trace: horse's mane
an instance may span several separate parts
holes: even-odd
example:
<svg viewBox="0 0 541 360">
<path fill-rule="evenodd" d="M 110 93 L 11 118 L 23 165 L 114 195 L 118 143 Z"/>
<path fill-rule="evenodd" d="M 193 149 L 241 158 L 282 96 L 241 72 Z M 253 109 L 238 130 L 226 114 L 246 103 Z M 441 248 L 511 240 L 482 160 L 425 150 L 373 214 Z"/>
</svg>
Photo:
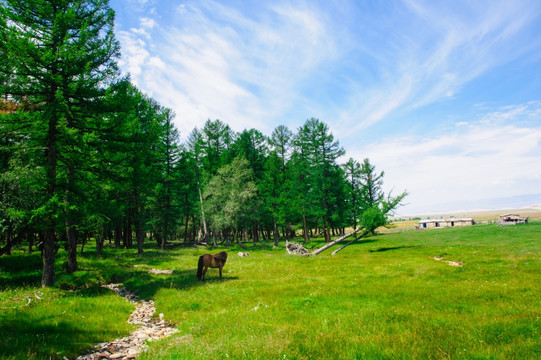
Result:
<svg viewBox="0 0 541 360">
<path fill-rule="evenodd" d="M 215 258 L 226 260 L 227 258 L 227 252 L 224 251 L 214 255 Z"/>
</svg>

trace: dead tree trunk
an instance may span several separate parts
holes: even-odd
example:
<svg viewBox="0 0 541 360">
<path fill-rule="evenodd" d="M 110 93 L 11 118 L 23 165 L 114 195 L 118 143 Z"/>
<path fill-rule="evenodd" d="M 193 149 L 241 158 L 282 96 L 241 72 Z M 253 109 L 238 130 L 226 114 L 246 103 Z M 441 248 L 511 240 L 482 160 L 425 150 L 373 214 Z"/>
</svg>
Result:
<svg viewBox="0 0 541 360">
<path fill-rule="evenodd" d="M 201 194 L 201 189 L 202 188 L 198 187 L 200 201 L 201 211 L 201 215 L 204 231 L 203 238 L 204 236 L 204 241 L 205 243 L 209 243 L 209 235 L 205 218 L 203 203 L 202 192 Z"/>
<path fill-rule="evenodd" d="M 318 249 L 316 249 L 313 253 L 312 251 L 312 255 L 317 255 L 330 247 L 338 243 L 351 236 L 355 234 L 358 230 L 355 230 L 339 238 L 338 239 L 328 243 L 322 247 Z"/>
<path fill-rule="evenodd" d="M 366 231 L 361 235 L 359 236 L 342 246 L 338 249 L 334 251 L 331 255 L 335 255 L 340 251 L 344 249 L 346 247 L 350 245 L 356 241 L 362 238 L 368 234 L 370 232 Z"/>
</svg>

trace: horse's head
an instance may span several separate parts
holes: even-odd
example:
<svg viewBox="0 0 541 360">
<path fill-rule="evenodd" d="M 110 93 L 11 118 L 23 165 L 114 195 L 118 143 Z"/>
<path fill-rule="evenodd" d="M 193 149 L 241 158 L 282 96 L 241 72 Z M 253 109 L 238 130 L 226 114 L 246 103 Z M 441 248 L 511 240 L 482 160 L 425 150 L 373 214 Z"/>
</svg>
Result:
<svg viewBox="0 0 541 360">
<path fill-rule="evenodd" d="M 215 255 L 215 257 L 224 261 L 224 263 L 227 258 L 227 252 L 223 251 L 224 252 L 221 252 Z"/>
</svg>

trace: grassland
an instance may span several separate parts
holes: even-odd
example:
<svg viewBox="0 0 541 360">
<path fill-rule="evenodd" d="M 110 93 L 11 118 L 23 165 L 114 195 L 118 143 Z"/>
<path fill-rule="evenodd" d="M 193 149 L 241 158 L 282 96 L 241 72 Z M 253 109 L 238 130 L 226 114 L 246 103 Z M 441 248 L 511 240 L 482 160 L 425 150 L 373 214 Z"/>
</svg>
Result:
<svg viewBox="0 0 541 360">
<path fill-rule="evenodd" d="M 533 222 L 526 225 L 503 227 L 490 225 L 423 231 L 404 231 L 369 237 L 332 256 L 329 250 L 315 257 L 304 258 L 288 255 L 283 246 L 274 250 L 268 242 L 249 247 L 250 257 L 237 257 L 238 248 L 230 249 L 223 280 L 217 278 L 217 270 L 209 270 L 205 284 L 194 279 L 197 257 L 209 249 L 180 249 L 161 251 L 149 248 L 143 257 L 136 256 L 133 250 L 106 248 L 103 259 L 95 259 L 91 252 L 81 258 L 82 271 L 70 276 L 61 274 L 62 258 L 58 262 L 58 289 L 39 289 L 39 256 L 20 253 L 0 258 L 0 358 L 16 359 L 73 357 L 94 343 L 125 335 L 133 329 L 125 321 L 134 307 L 96 284 L 120 281 L 143 297 L 156 300 L 157 313 L 163 313 L 180 331 L 177 335 L 151 344 L 141 359 L 501 359 L 541 359 L 541 223 Z M 171 275 L 154 275 L 147 272 L 150 268 L 174 270 Z M 323 242 L 313 241 L 305 246 L 318 248 Z M 446 261 L 461 263 L 461 267 L 451 266 Z"/>
</svg>

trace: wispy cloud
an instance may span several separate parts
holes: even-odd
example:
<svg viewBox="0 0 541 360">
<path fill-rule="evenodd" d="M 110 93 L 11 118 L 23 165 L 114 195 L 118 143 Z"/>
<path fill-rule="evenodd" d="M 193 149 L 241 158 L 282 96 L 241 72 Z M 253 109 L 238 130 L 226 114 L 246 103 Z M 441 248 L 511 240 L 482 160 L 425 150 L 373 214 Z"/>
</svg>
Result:
<svg viewBox="0 0 541 360">
<path fill-rule="evenodd" d="M 410 191 L 409 202 L 420 204 L 460 197 L 477 199 L 507 192 L 515 194 L 539 193 L 541 154 L 541 103 L 532 100 L 539 100 L 538 70 L 527 85 L 517 84 L 515 70 L 532 69 L 541 61 L 541 3 L 537 0 L 502 0 L 435 2 L 427 0 L 395 0 L 371 3 L 348 0 L 325 2 L 277 0 L 256 2 L 198 1 L 112 0 L 127 12 L 117 34 L 122 46 L 121 68 L 131 74 L 133 83 L 176 113 L 176 123 L 183 137 L 209 119 L 221 119 L 238 131 L 254 127 L 268 134 L 278 125 L 285 124 L 294 129 L 312 115 L 326 122 L 339 140 L 348 144 L 348 155 L 361 159 L 367 156 L 381 169 L 386 170 L 386 184 Z M 491 91 L 490 84 L 515 85 L 516 93 Z M 397 133 L 407 128 L 413 131 L 422 128 L 426 135 Z M 483 96 L 469 98 L 479 88 Z M 505 103 L 514 102 L 520 105 L 503 106 L 502 99 Z"/>
<path fill-rule="evenodd" d="M 333 39 L 328 35 L 321 15 L 316 11 L 300 6 L 274 4 L 255 18 L 219 3 L 209 2 L 202 6 L 195 2 L 179 5 L 176 15 L 182 25 L 161 25 L 157 19 L 142 18 L 140 28 L 118 33 L 123 46 L 124 60 L 123 67 L 131 72 L 133 81 L 168 106 L 176 110 L 178 127 L 185 134 L 208 118 L 219 118 L 227 122 L 237 130 L 247 127 L 255 127 L 271 132 L 269 122 L 295 104 L 299 97 L 296 91 L 298 84 L 316 68 L 335 55 Z M 149 32 L 152 31 L 152 41 L 147 41 Z"/>
<path fill-rule="evenodd" d="M 461 90 L 464 85 L 491 69 L 514 60 L 539 45 L 538 37 L 530 35 L 527 39 L 523 38 L 525 29 L 531 27 L 535 20 L 539 19 L 541 8 L 537 2 L 525 1 L 520 3 L 504 1 L 453 3 L 443 4 L 426 1 L 404 0 L 404 7 L 400 13 L 400 18 L 408 18 L 406 25 L 397 20 L 397 26 L 390 29 L 381 29 L 388 32 L 389 43 L 372 44 L 387 55 L 384 59 L 378 58 L 378 62 L 386 65 L 376 69 L 375 79 L 367 81 L 361 77 L 353 81 L 349 93 L 348 107 L 341 114 L 342 127 L 338 130 L 345 136 L 356 133 L 352 129 L 359 131 L 384 119 L 397 111 L 409 111 L 435 102 L 453 98 Z"/>
<path fill-rule="evenodd" d="M 459 123 L 453 128 L 442 130 L 429 136 L 413 135 L 391 138 L 379 144 L 371 146 L 351 155 L 369 157 L 378 168 L 387 170 L 386 183 L 391 187 L 397 184 L 406 188 L 410 194 L 408 201 L 413 205 L 412 209 L 425 207 L 459 200 L 466 201 L 482 200 L 507 194 L 522 195 L 538 193 L 541 179 L 541 101 L 498 108 L 481 115 L 475 122 Z"/>
<path fill-rule="evenodd" d="M 471 2 L 442 4 L 419 0 L 404 0 L 390 3 L 380 9 L 383 17 L 373 18 L 355 3 L 336 3 L 336 9 L 315 3 L 266 2 L 242 8 L 215 1 L 202 2 L 188 1 L 176 7 L 171 14 L 140 13 L 139 26 L 119 32 L 124 54 L 123 68 L 131 72 L 134 82 L 177 111 L 177 125 L 185 133 L 208 118 L 220 118 L 238 129 L 258 126 L 264 130 L 269 122 L 292 122 L 288 117 L 299 116 L 299 122 L 314 115 L 330 122 L 338 137 L 350 136 L 399 112 L 410 111 L 441 100 L 452 99 L 465 84 L 491 69 L 511 61 L 534 47 L 535 37 L 518 39 L 541 13 L 541 7 L 534 1 L 523 0 L 518 3 L 501 0 L 480 4 Z"/>
</svg>

